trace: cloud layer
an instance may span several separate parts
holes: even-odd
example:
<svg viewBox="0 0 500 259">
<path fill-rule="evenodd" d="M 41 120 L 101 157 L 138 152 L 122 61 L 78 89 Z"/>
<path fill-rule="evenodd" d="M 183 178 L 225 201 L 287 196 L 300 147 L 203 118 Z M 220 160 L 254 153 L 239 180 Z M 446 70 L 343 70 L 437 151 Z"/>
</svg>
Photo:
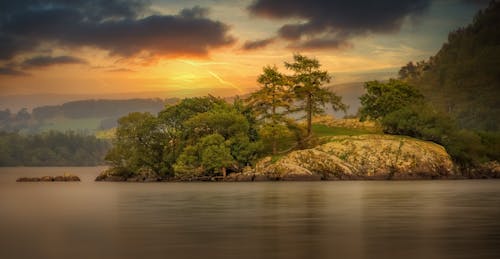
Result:
<svg viewBox="0 0 500 259">
<path fill-rule="evenodd" d="M 93 47 L 108 51 L 112 55 L 128 57 L 144 52 L 154 56 L 207 56 L 211 49 L 229 45 L 234 42 L 234 38 L 228 34 L 229 26 L 224 23 L 207 18 L 207 9 L 197 7 L 181 10 L 178 14 L 170 15 L 151 14 L 148 1 L 128 0 L 43 0 L 39 1 L 23 0 L 14 1 L 0 1 L 0 61 L 6 62 L 19 56 L 34 55 L 41 55 L 38 52 L 42 45 L 52 48 L 66 48 Z M 39 63 L 35 60 L 22 65 L 28 67 L 49 65 L 53 63 L 76 63 L 71 60 L 45 57 Z"/>
<path fill-rule="evenodd" d="M 68 56 L 58 56 L 54 57 L 48 56 L 35 56 L 37 57 L 30 58 L 25 60 L 21 65 L 24 68 L 40 68 L 47 67 L 55 65 L 78 64 L 86 64 L 88 63 L 84 60 L 76 57 Z"/>
<path fill-rule="evenodd" d="M 351 45 L 350 40 L 354 37 L 371 33 L 391 33 L 398 32 L 406 18 L 414 19 L 423 14 L 430 6 L 432 0 L 392 0 L 372 1 L 314 0 L 305 1 L 299 0 L 255 0 L 248 8 L 251 14 L 261 17 L 272 19 L 296 19 L 303 22 L 284 24 L 277 32 L 278 37 L 290 41 L 290 47 L 301 49 L 345 48 Z"/>
</svg>

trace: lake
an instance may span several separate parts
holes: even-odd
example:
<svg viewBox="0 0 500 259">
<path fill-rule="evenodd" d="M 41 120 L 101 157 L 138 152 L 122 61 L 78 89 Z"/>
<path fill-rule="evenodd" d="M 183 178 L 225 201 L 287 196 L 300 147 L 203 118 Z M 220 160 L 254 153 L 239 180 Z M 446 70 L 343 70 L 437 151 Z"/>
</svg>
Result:
<svg viewBox="0 0 500 259">
<path fill-rule="evenodd" d="M 500 180 L 372 181 L 295 182 L 169 183 L 113 183 L 92 181 L 104 167 L 56 168 L 0 168 L 0 258 L 243 258 L 481 258 L 500 258 Z M 66 172 L 79 175 L 83 182 L 54 182 L 16 183 L 16 177 L 25 176 L 60 175 Z"/>
</svg>

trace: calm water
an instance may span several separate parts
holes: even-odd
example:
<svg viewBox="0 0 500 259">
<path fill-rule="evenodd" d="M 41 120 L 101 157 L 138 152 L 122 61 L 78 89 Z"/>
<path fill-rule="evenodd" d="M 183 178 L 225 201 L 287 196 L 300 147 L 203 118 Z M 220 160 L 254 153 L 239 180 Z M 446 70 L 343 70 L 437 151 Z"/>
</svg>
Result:
<svg viewBox="0 0 500 259">
<path fill-rule="evenodd" d="M 400 258 L 500 258 L 500 180 L 437 181 L 392 181 L 295 182 L 245 183 L 97 183 L 92 181 L 102 168 L 0 168 L 0 258 Z M 15 179 L 20 176 L 58 175 L 68 171 L 82 177 L 81 183 L 16 183 Z"/>
</svg>

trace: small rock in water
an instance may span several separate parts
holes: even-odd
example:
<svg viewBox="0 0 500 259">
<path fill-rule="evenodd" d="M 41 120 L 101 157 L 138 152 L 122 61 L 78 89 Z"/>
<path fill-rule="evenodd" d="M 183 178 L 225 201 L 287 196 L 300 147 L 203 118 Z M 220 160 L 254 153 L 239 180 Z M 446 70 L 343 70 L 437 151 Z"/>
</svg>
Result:
<svg viewBox="0 0 500 259">
<path fill-rule="evenodd" d="M 78 176 L 69 174 L 65 174 L 64 176 L 54 176 L 56 177 L 51 176 L 33 177 L 21 177 L 16 180 L 18 182 L 38 182 L 42 181 L 43 182 L 62 181 L 80 181 L 80 179 Z"/>
<path fill-rule="evenodd" d="M 44 176 L 40 178 L 40 181 L 54 181 L 54 177 L 50 176 Z"/>
</svg>

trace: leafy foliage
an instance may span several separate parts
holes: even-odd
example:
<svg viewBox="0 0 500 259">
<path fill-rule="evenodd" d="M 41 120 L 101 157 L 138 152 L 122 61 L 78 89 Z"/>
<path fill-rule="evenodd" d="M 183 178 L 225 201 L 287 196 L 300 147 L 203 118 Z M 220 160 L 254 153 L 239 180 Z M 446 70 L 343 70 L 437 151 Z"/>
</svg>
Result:
<svg viewBox="0 0 500 259">
<path fill-rule="evenodd" d="M 129 171 L 134 172 L 144 169 L 151 170 L 159 174 L 165 173 L 163 169 L 165 168 L 164 161 L 164 154 L 166 149 L 166 145 L 169 141 L 169 136 L 162 131 L 158 119 L 149 113 L 145 113 L 135 112 L 123 117 L 118 121 L 119 125 L 116 131 L 116 136 L 113 142 L 113 147 L 105 158 L 110 161 L 114 167 L 123 168 Z"/>
<path fill-rule="evenodd" d="M 362 106 L 359 111 L 361 120 L 368 118 L 375 120 L 382 118 L 393 112 L 403 108 L 411 104 L 422 103 L 423 97 L 418 91 L 418 90 L 410 86 L 406 83 L 395 79 L 390 79 L 386 84 L 378 81 L 370 81 L 365 83 L 365 87 L 366 93 L 360 97 L 361 104 Z"/>
<path fill-rule="evenodd" d="M 113 148 L 108 154 L 107 159 L 114 167 L 119 168 L 123 172 L 138 172 L 144 170 L 149 170 L 160 176 L 194 176 L 224 174 L 228 166 L 232 171 L 239 170 L 245 165 L 253 162 L 256 158 L 259 145 L 252 133 L 252 129 L 246 115 L 241 112 L 245 110 L 239 102 L 234 105 L 227 104 L 224 100 L 210 96 L 185 99 L 175 105 L 169 105 L 156 116 L 146 113 L 132 113 L 120 119 Z"/>
</svg>

